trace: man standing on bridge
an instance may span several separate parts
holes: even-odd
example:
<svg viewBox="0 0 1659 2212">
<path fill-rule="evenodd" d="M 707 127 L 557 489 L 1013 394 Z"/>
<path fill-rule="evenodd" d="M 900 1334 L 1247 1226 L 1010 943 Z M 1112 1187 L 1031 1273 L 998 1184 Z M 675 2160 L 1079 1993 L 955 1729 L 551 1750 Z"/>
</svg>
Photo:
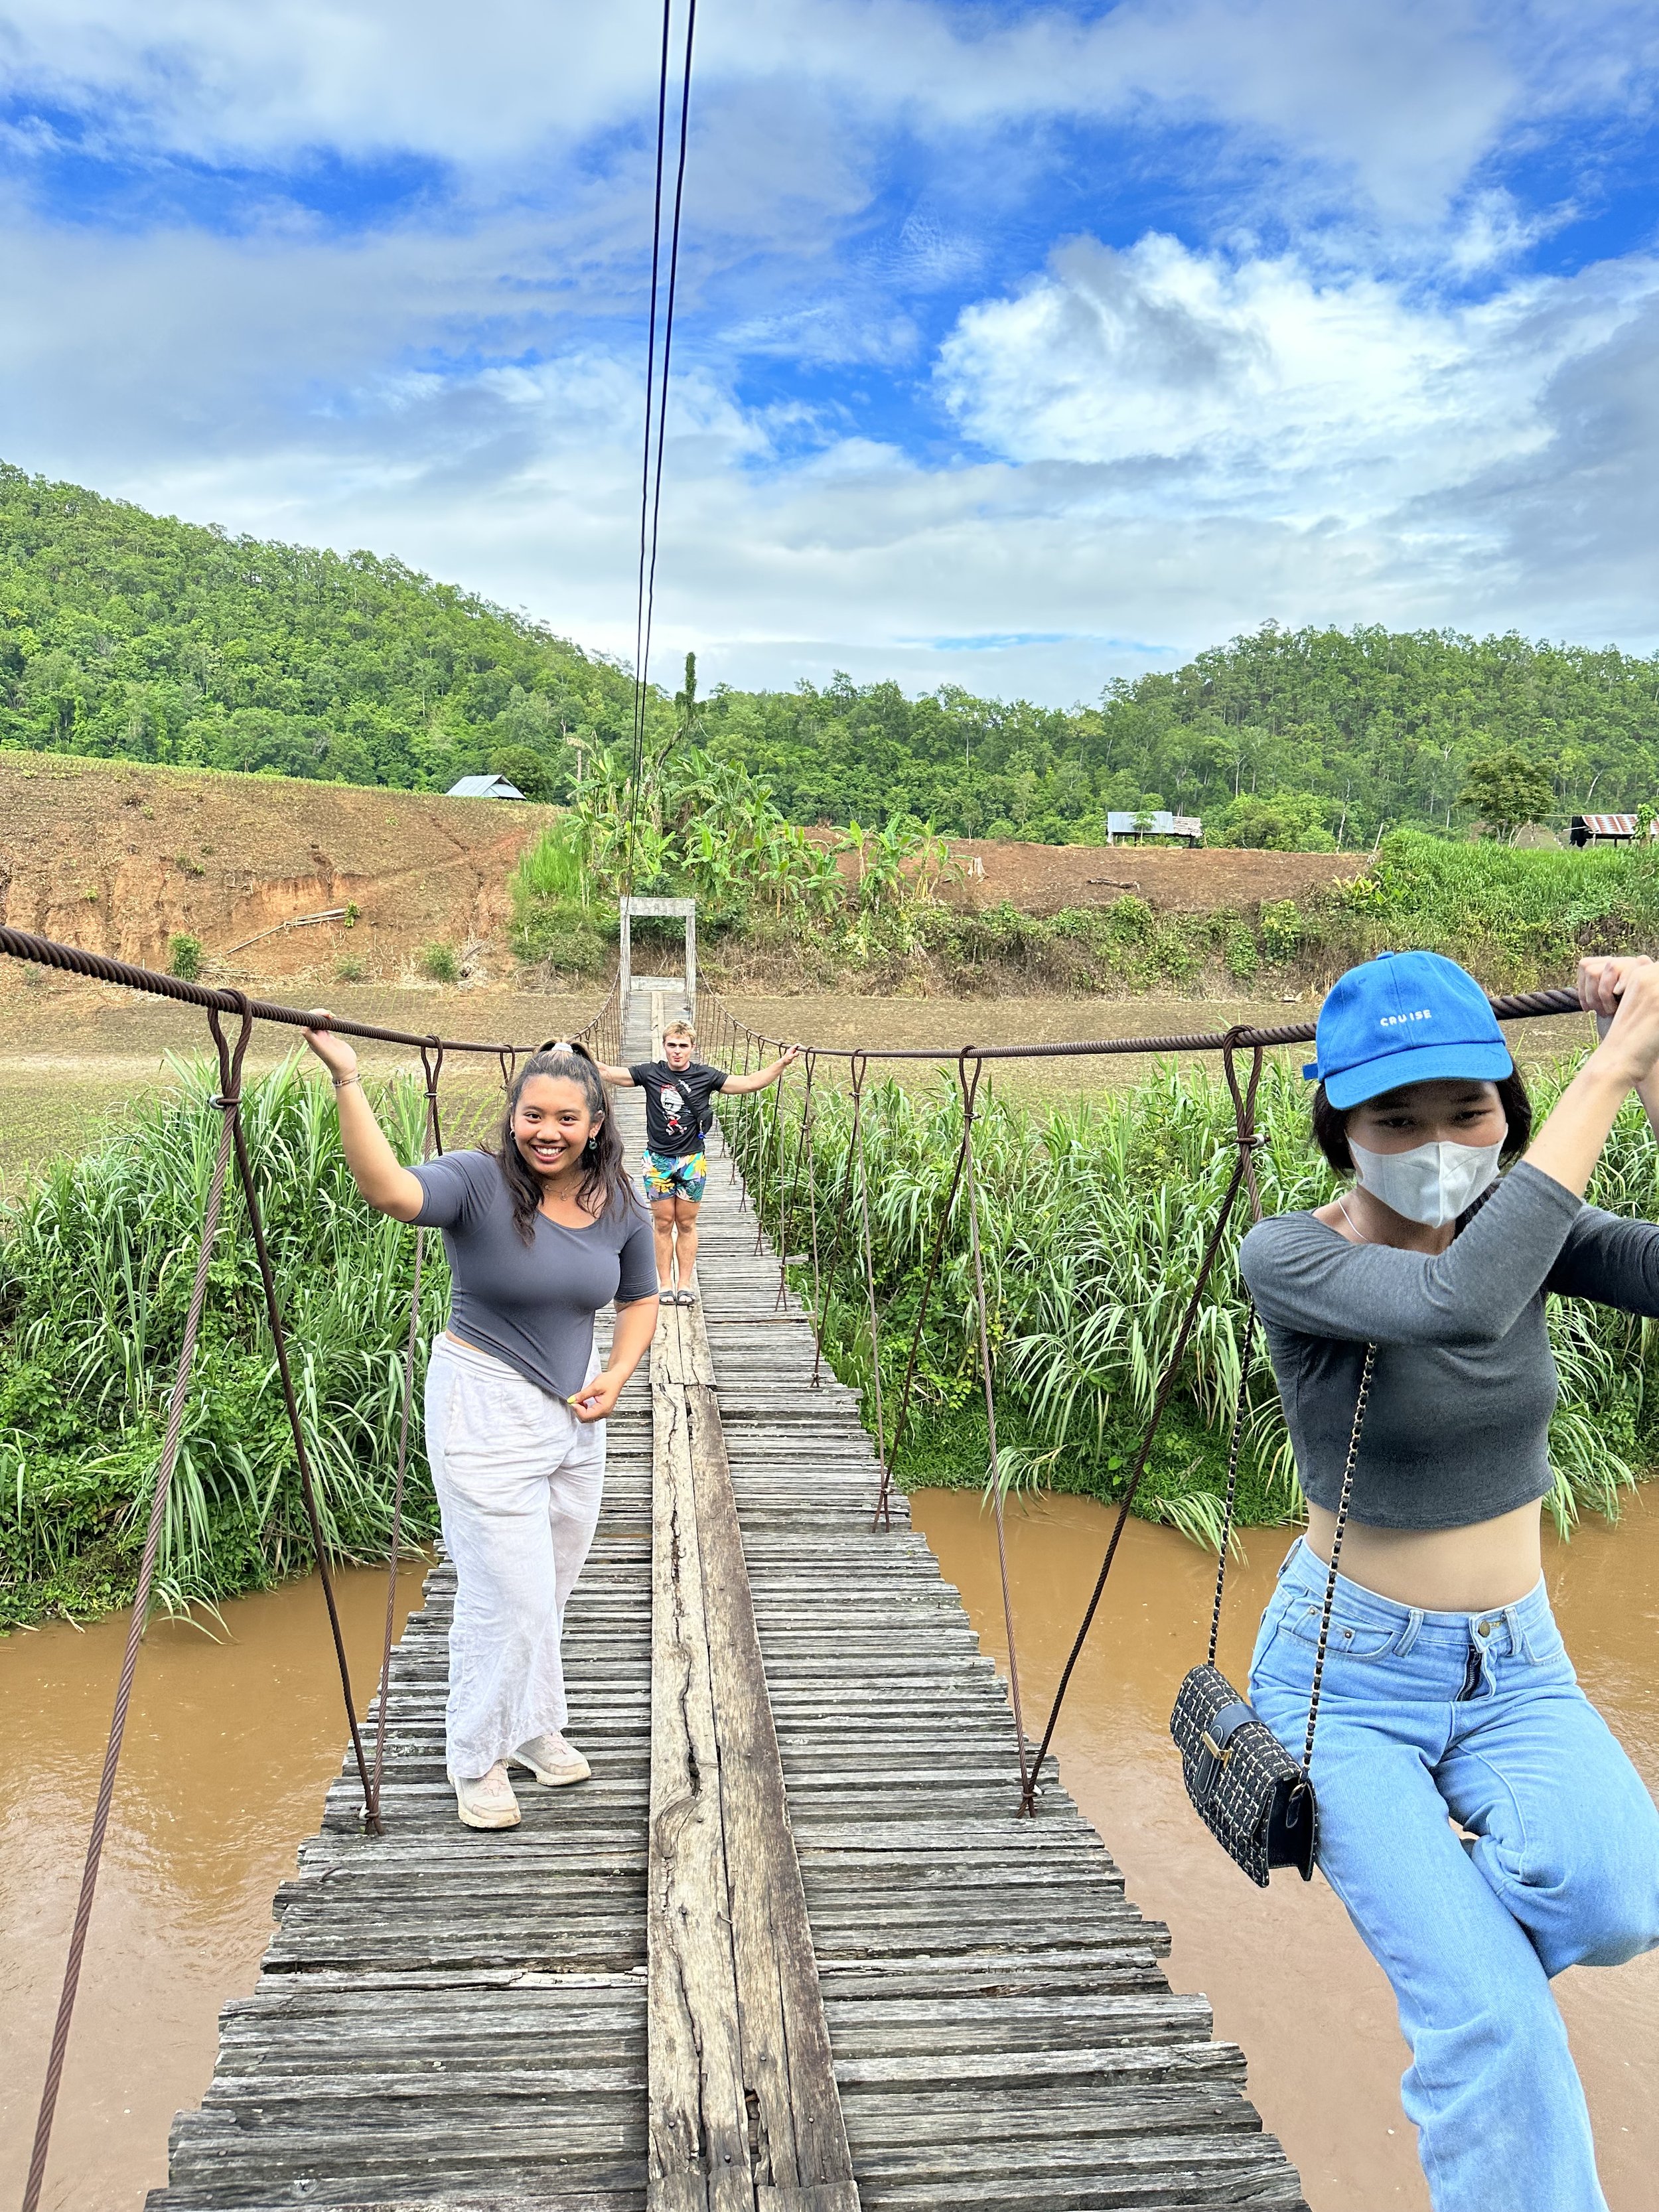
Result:
<svg viewBox="0 0 1659 2212">
<path fill-rule="evenodd" d="M 662 1060 L 627 1066 L 600 1065 L 600 1073 L 608 1085 L 635 1085 L 644 1091 L 647 1127 L 642 1184 L 652 1212 L 660 1304 L 690 1306 L 697 1303 L 693 1281 L 698 1241 L 697 1216 L 708 1178 L 704 1137 L 714 1119 L 709 1100 L 716 1091 L 732 1096 L 757 1092 L 778 1080 L 799 1056 L 799 1047 L 790 1047 L 769 1066 L 738 1076 L 692 1059 L 696 1032 L 689 1022 L 677 1021 L 664 1028 Z"/>
</svg>

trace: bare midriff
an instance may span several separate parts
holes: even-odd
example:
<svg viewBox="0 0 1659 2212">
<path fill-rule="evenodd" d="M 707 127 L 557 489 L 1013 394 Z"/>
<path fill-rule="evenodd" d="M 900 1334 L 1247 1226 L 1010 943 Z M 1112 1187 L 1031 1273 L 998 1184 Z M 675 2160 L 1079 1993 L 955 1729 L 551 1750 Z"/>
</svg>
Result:
<svg viewBox="0 0 1659 2212">
<path fill-rule="evenodd" d="M 1425 1611 L 1480 1613 L 1520 1601 L 1535 1587 L 1542 1572 L 1540 1504 L 1531 1503 L 1492 1519 L 1462 1528 L 1422 1530 L 1382 1528 L 1351 1519 L 1345 1532 L 1339 1568 L 1345 1577 L 1394 1602 Z M 1310 1504 L 1306 1542 L 1320 1559 L 1328 1563 L 1335 1524 L 1333 1513 Z"/>
</svg>

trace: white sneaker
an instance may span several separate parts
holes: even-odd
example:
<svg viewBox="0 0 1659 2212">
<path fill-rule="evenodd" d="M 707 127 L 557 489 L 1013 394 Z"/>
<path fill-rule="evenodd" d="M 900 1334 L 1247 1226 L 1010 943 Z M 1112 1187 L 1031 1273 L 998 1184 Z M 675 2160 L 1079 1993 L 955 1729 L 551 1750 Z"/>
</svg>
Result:
<svg viewBox="0 0 1659 2212">
<path fill-rule="evenodd" d="M 578 1783 L 590 1778 L 591 1768 L 586 1759 L 557 1732 L 544 1733 L 528 1741 L 510 1755 L 510 1763 L 526 1767 L 543 1784 L 556 1787 Z"/>
<path fill-rule="evenodd" d="M 453 1777 L 457 1795 L 459 1816 L 462 1824 L 476 1829 L 497 1830 L 519 1826 L 522 1815 L 504 1763 L 498 1760 L 484 1776 L 471 1780 Z"/>
</svg>

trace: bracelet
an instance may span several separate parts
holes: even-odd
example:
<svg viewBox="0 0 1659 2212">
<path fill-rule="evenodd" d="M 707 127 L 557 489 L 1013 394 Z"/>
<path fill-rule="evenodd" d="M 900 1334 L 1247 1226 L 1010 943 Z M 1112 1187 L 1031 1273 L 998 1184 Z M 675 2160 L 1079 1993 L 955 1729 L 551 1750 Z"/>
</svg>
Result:
<svg viewBox="0 0 1659 2212">
<path fill-rule="evenodd" d="M 333 1086 L 337 1091 L 355 1083 L 360 1083 L 360 1074 L 355 1071 L 343 1077 L 337 1076 L 330 1078 Z"/>
</svg>

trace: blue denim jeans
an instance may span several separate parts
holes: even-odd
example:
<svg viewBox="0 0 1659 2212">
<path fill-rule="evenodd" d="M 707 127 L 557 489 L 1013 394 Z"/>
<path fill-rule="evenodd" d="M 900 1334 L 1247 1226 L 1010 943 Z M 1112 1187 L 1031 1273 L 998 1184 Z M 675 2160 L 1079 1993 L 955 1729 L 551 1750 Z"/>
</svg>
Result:
<svg viewBox="0 0 1659 2212">
<path fill-rule="evenodd" d="M 1312 1769 L 1319 1807 L 1319 1864 L 1392 1984 L 1412 2057 L 1402 2087 L 1436 2212 L 1605 2212 L 1584 2100 L 1548 1980 L 1571 1965 L 1618 1965 L 1659 1944 L 1659 1812 L 1626 1753 L 1578 1686 L 1541 1583 L 1519 1603 L 1478 1614 L 1427 1612 L 1396 1604 L 1339 1577 Z M 1300 1757 L 1327 1568 L 1299 1541 L 1285 1562 L 1251 1661 L 1250 1697 L 1261 1719 Z"/>
</svg>

